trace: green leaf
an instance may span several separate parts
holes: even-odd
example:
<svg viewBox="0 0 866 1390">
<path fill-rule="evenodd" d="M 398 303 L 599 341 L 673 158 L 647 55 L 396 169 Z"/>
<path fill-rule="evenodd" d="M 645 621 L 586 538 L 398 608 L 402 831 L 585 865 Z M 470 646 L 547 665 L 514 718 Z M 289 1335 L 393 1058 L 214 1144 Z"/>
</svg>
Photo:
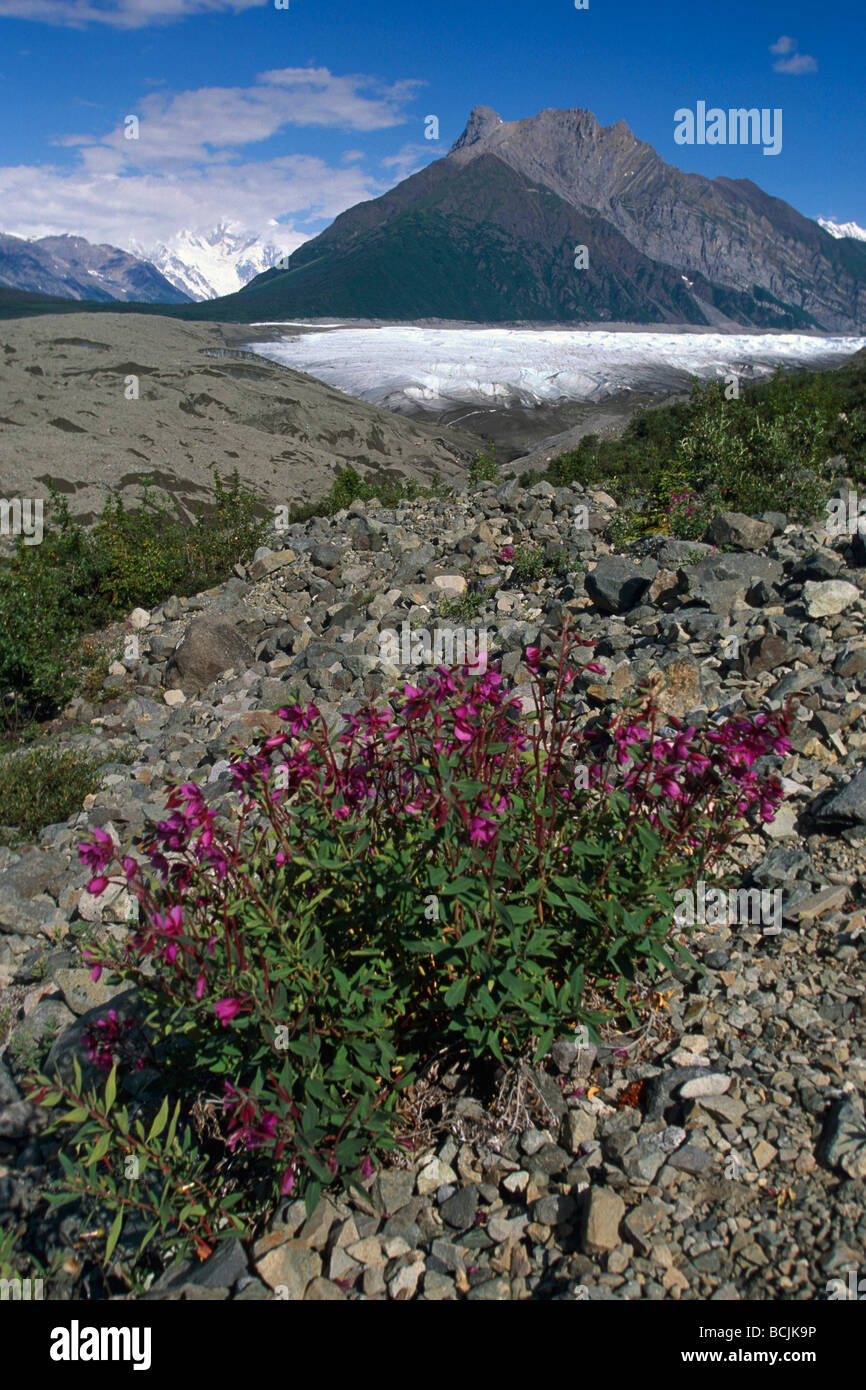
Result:
<svg viewBox="0 0 866 1390">
<path fill-rule="evenodd" d="M 98 1140 L 90 1154 L 86 1162 L 86 1166 L 91 1166 L 105 1156 L 112 1143 L 113 1136 L 110 1131 L 103 1134 Z"/>
<path fill-rule="evenodd" d="M 113 1106 L 116 1097 L 117 1081 L 117 1067 L 116 1063 L 112 1068 L 106 1083 L 105 1090 L 105 1101 L 106 1113 L 110 1112 Z"/>
<path fill-rule="evenodd" d="M 151 1126 L 146 1142 L 150 1143 L 162 1132 L 168 1120 L 169 1106 L 169 1101 L 168 1096 L 166 1096 Z"/>
<path fill-rule="evenodd" d="M 449 987 L 445 992 L 443 998 L 445 1003 L 449 1008 L 453 1008 L 462 1002 L 466 994 L 468 983 L 468 976 L 462 976 Z"/>
<path fill-rule="evenodd" d="M 168 1132 L 165 1147 L 167 1151 L 171 1149 L 174 1142 L 180 1111 L 180 1100 L 178 1100 L 175 1106 Z"/>
<path fill-rule="evenodd" d="M 594 922 L 596 921 L 596 914 L 589 905 L 581 898 L 567 892 L 565 896 L 568 904 L 576 914 L 579 919 Z"/>
<path fill-rule="evenodd" d="M 60 1118 L 63 1123 L 79 1123 L 85 1120 L 89 1117 L 89 1111 L 83 1107 L 76 1107 L 61 1117 Z"/>
<path fill-rule="evenodd" d="M 111 1257 L 119 1239 L 123 1224 L 123 1210 L 121 1209 L 117 1214 L 112 1224 L 107 1240 L 105 1254 L 106 1263 Z"/>
</svg>

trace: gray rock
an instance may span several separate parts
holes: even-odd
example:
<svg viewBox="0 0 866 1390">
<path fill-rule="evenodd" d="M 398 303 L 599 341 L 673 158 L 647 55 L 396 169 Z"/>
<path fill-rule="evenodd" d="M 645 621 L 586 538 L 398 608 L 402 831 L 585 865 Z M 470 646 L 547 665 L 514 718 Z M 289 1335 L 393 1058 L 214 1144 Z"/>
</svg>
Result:
<svg viewBox="0 0 866 1390">
<path fill-rule="evenodd" d="M 563 1144 L 570 1154 L 575 1155 L 580 1153 L 583 1146 L 594 1138 L 596 1127 L 596 1117 L 580 1109 L 573 1109 L 568 1112 L 562 1123 L 560 1136 Z"/>
<path fill-rule="evenodd" d="M 320 1255 L 298 1240 L 288 1240 L 263 1256 L 256 1264 L 256 1271 L 260 1277 L 279 1297 L 292 1301 L 302 1300 L 309 1284 L 322 1273 L 322 1261 Z"/>
<path fill-rule="evenodd" d="M 862 767 L 845 787 L 828 801 L 814 817 L 819 825 L 854 824 L 866 824 L 866 767 Z"/>
<path fill-rule="evenodd" d="M 855 1179 L 866 1179 L 866 1123 L 862 1102 L 857 1096 L 847 1096 L 833 1102 L 826 1113 L 817 1150 L 818 1158 L 829 1167 L 836 1169 Z"/>
<path fill-rule="evenodd" d="M 18 1100 L 5 1105 L 0 1105 L 0 1140 L 19 1140 L 27 1136 L 34 1127 L 34 1118 L 39 1113 L 37 1109 L 26 1102 Z"/>
<path fill-rule="evenodd" d="M 803 597 L 809 617 L 818 618 L 835 615 L 845 611 L 860 598 L 860 592 L 856 586 L 846 581 L 836 579 L 820 582 L 807 581 L 803 589 Z"/>
<path fill-rule="evenodd" d="M 760 549 L 769 542 L 774 533 L 773 525 L 755 519 L 743 514 L 734 512 L 725 512 L 715 514 L 708 527 L 708 536 L 716 545 L 730 545 L 742 550 L 755 551 Z"/>
<path fill-rule="evenodd" d="M 20 1055 L 34 1052 L 39 1058 L 49 1047 L 49 1040 L 54 1040 L 74 1019 L 74 1015 L 60 1000 L 49 998 L 42 998 L 35 1006 L 15 1027 L 13 1038 L 16 1052 Z M 49 1052 L 49 1056 L 54 1051 L 55 1041 Z"/>
<path fill-rule="evenodd" d="M 14 1079 L 2 1060 L 0 1058 L 0 1105 L 7 1105 L 20 1100 L 21 1096 Z"/>
<path fill-rule="evenodd" d="M 374 1189 L 378 1194 L 382 1206 L 382 1210 L 390 1215 L 399 1211 L 408 1205 L 414 1196 L 415 1186 L 415 1173 L 409 1169 L 384 1169 L 378 1174 Z"/>
<path fill-rule="evenodd" d="M 649 1079 L 643 1097 L 646 1118 L 650 1120 L 661 1118 L 671 1108 L 676 1106 L 681 1086 L 686 1082 L 705 1077 L 707 1073 L 706 1068 L 694 1066 L 683 1066 L 669 1069 Z"/>
<path fill-rule="evenodd" d="M 571 1220 L 576 1210 L 576 1202 L 570 1195 L 556 1194 L 550 1194 L 537 1199 L 532 1205 L 532 1220 L 542 1225 L 555 1226 Z"/>
<path fill-rule="evenodd" d="M 580 1242 L 582 1251 L 590 1255 L 596 1255 L 615 1248 L 620 1242 L 619 1227 L 626 1209 L 623 1200 L 614 1192 L 606 1188 L 594 1187 L 586 1194 L 581 1213 Z"/>
<path fill-rule="evenodd" d="M 330 571 L 340 564 L 341 552 L 339 546 L 325 542 L 316 544 L 311 553 L 311 558 L 313 565 Z"/>
<path fill-rule="evenodd" d="M 686 1172 L 695 1176 L 699 1176 L 706 1172 L 712 1164 L 712 1157 L 707 1151 L 692 1144 L 685 1144 L 669 1157 L 667 1161 L 673 1168 Z"/>
<path fill-rule="evenodd" d="M 602 611 L 610 613 L 624 612 L 638 604 L 658 571 L 658 564 L 652 560 L 645 560 L 638 565 L 627 558 L 612 555 L 602 557 L 593 571 L 585 576 L 584 584 L 587 593 Z"/>
<path fill-rule="evenodd" d="M 196 1285 L 209 1288 L 221 1287 L 230 1288 L 243 1276 L 248 1274 L 247 1260 L 243 1247 L 237 1238 L 231 1238 L 219 1244 L 212 1254 L 190 1274 L 186 1276 L 186 1282 Z"/>
<path fill-rule="evenodd" d="M 474 1226 L 478 1205 L 478 1190 L 476 1184 L 472 1184 L 459 1189 L 442 1204 L 439 1209 L 441 1217 L 449 1226 L 458 1231 L 464 1231 Z"/>
<path fill-rule="evenodd" d="M 675 570 L 684 565 L 694 564 L 711 553 L 712 547 L 708 544 L 701 542 L 672 539 L 666 539 L 659 549 L 656 556 L 658 562 L 661 567 Z"/>
<path fill-rule="evenodd" d="M 502 1276 L 472 1286 L 466 1296 L 467 1301 L 506 1301 L 511 1299 L 511 1290 L 509 1281 L 506 1277 Z"/>
<path fill-rule="evenodd" d="M 68 881 L 68 864 L 65 856 L 50 850 L 33 850 L 28 852 L 16 863 L 7 868 L 0 876 L 0 894 L 11 890 L 23 899 L 30 899 L 41 894 L 55 892 L 60 884 Z"/>
<path fill-rule="evenodd" d="M 698 1075 L 682 1083 L 679 1089 L 679 1093 L 683 1099 L 701 1098 L 708 1096 L 718 1096 L 727 1092 L 731 1084 L 731 1077 L 723 1073 L 713 1072 L 707 1069 L 703 1075 Z"/>
<path fill-rule="evenodd" d="M 621 1160 L 621 1165 L 627 1177 L 633 1182 L 652 1183 L 666 1160 L 666 1156 L 654 1142 L 653 1137 L 648 1136 L 641 1139 L 625 1153 Z"/>
<path fill-rule="evenodd" d="M 174 650 L 169 662 L 167 683 L 174 688 L 181 688 L 187 693 L 191 693 L 207 685 L 227 669 L 243 670 L 253 662 L 255 653 L 233 625 L 220 618 L 203 617 L 194 619 L 189 625 Z"/>
</svg>

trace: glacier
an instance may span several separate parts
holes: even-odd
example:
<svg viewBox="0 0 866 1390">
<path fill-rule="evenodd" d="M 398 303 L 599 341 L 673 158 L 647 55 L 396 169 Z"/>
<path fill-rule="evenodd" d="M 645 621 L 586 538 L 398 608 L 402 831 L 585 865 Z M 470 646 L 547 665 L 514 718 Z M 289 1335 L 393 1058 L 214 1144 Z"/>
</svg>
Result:
<svg viewBox="0 0 866 1390">
<path fill-rule="evenodd" d="M 743 383 L 771 376 L 779 363 L 788 368 L 834 366 L 866 345 L 866 338 L 812 336 L 805 334 L 739 334 L 485 328 L 437 328 L 406 326 L 358 327 L 323 327 L 293 335 L 289 323 L 280 324 L 287 336 L 277 341 L 249 342 L 251 351 L 305 372 L 354 397 L 402 413 L 441 412 L 457 406 L 534 407 L 573 401 L 599 401 L 624 391 L 663 392 L 687 390 L 690 375 L 706 380 L 734 375 Z"/>
</svg>

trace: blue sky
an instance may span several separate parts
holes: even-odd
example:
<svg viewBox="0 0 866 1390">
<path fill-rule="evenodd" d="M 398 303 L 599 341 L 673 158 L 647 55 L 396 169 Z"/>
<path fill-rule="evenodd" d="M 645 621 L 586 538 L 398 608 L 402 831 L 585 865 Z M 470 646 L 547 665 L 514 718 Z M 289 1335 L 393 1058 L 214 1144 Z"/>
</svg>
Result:
<svg viewBox="0 0 866 1390">
<path fill-rule="evenodd" d="M 826 0 L 825 4 L 738 0 L 706 5 L 595 0 L 579 11 L 572 0 L 438 0 L 435 4 L 406 0 L 289 0 L 289 9 L 276 9 L 275 0 L 0 0 L 0 230 L 25 236 L 68 231 L 120 245 L 151 245 L 186 227 L 201 231 L 227 220 L 290 252 L 349 205 L 383 192 L 407 174 L 447 152 L 475 104 L 491 105 L 506 121 L 533 115 L 545 107 L 588 107 L 604 125 L 622 119 L 669 162 L 709 176 L 747 177 L 808 215 L 866 224 L 864 0 Z M 681 146 L 674 143 L 674 112 L 701 100 L 710 106 L 782 108 L 784 141 L 779 156 L 764 156 L 760 146 Z M 425 139 L 425 117 L 439 118 L 439 142 Z M 124 138 L 124 119 L 139 118 L 139 139 Z"/>
</svg>

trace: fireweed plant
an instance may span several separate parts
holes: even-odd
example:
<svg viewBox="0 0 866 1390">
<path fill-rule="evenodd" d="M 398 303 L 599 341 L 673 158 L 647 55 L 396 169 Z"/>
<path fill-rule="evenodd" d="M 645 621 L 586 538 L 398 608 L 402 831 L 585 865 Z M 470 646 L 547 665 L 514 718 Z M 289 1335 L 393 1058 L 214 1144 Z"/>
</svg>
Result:
<svg viewBox="0 0 866 1390">
<path fill-rule="evenodd" d="M 374 1155 L 393 1145 L 400 1092 L 426 1060 L 448 1048 L 503 1061 L 531 1051 L 541 1058 L 557 1031 L 603 1019 L 582 1004 L 587 981 L 622 1001 L 637 968 L 670 969 L 669 944 L 694 964 L 674 924 L 674 891 L 701 878 L 751 820 L 772 820 L 782 795 L 771 757 L 788 751 L 788 712 L 730 719 L 705 733 L 662 718 L 649 687 L 605 726 L 579 728 L 573 693 L 580 675 L 605 669 L 581 658 L 587 643 L 566 629 L 556 647 L 527 649 L 535 706 L 527 712 L 496 670 L 444 669 L 349 716 L 335 737 L 315 704 L 278 710 L 283 726 L 250 754 L 232 754 L 237 804 L 218 812 L 194 783 L 171 784 L 168 815 L 136 857 L 123 853 L 103 829 L 79 850 L 94 895 L 120 880 L 139 902 L 138 926 L 122 946 L 92 948 L 93 978 L 105 969 L 136 984 L 149 1012 L 141 1029 L 110 1015 L 90 1032 L 90 1066 L 110 1072 L 105 1100 L 81 1085 L 35 1077 L 33 1094 L 45 1104 L 67 1103 L 78 1128 L 65 1161 L 64 1201 L 85 1192 L 97 1210 L 113 1212 L 109 1256 L 128 1212 L 165 1253 L 194 1247 L 205 1253 L 220 1236 L 261 1220 L 285 1194 L 304 1192 L 311 1206 L 324 1184 L 370 1176 Z M 113 1108 L 119 1079 L 131 1109 Z M 134 1180 L 122 1177 L 131 1154 L 138 1159 Z"/>
</svg>

